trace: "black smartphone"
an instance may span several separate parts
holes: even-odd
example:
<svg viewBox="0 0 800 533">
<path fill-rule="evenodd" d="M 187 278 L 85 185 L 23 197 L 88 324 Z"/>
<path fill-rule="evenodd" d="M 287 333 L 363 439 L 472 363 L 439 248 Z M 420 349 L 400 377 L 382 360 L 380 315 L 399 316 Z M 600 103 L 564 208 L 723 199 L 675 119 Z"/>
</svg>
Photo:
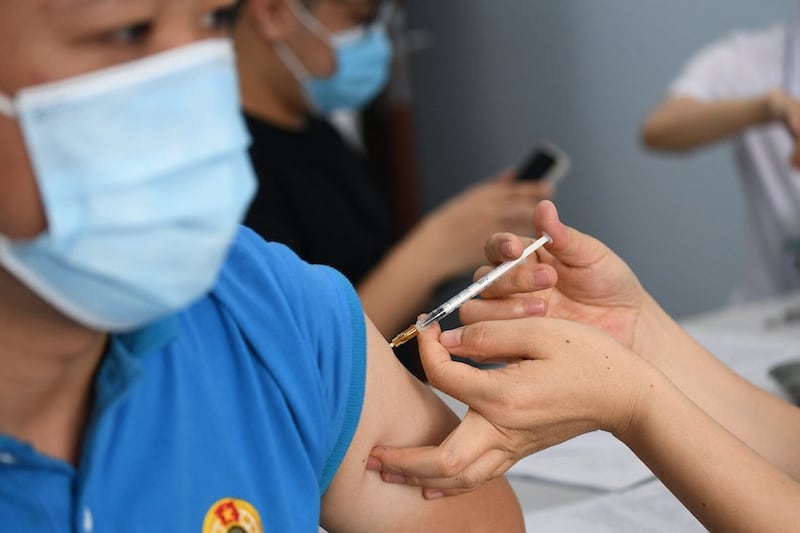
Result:
<svg viewBox="0 0 800 533">
<path fill-rule="evenodd" d="M 540 141 L 536 143 L 528 156 L 518 168 L 517 177 L 518 180 L 532 181 L 548 181 L 551 183 L 555 183 L 564 177 L 570 169 L 570 159 L 564 151 L 552 143 L 547 141 Z"/>
</svg>

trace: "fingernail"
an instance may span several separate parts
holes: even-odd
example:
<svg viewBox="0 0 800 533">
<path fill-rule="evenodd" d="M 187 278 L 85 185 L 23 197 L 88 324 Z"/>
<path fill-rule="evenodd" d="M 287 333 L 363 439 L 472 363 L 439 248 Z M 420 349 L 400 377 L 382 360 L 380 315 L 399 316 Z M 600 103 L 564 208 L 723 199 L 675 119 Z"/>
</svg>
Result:
<svg viewBox="0 0 800 533">
<path fill-rule="evenodd" d="M 543 301 L 538 299 L 533 300 L 529 300 L 525 302 L 525 313 L 528 315 L 537 316 L 542 314 L 545 310 L 545 305 Z"/>
<path fill-rule="evenodd" d="M 440 336 L 440 342 L 443 346 L 448 347 L 455 347 L 461 345 L 462 332 L 462 328 L 457 328 L 459 329 L 450 330 L 443 332 Z"/>
<path fill-rule="evenodd" d="M 445 495 L 442 491 L 436 490 L 436 491 L 425 492 L 425 497 L 430 500 L 441 498 Z"/>
<path fill-rule="evenodd" d="M 399 484 L 405 484 L 406 480 L 405 476 L 401 474 L 397 474 L 384 472 L 382 474 L 382 478 L 385 482 Z"/>
<path fill-rule="evenodd" d="M 513 247 L 511 242 L 508 241 L 501 243 L 500 250 L 505 257 L 513 258 L 514 257 L 513 253 L 514 253 Z"/>
<path fill-rule="evenodd" d="M 550 287 L 550 277 L 548 273 L 543 270 L 538 270 L 533 272 L 533 280 L 536 288 Z"/>
<path fill-rule="evenodd" d="M 376 458 L 372 456 L 369 456 L 365 467 L 369 470 L 373 470 L 377 471 L 381 470 L 382 466 L 381 462 Z"/>
</svg>

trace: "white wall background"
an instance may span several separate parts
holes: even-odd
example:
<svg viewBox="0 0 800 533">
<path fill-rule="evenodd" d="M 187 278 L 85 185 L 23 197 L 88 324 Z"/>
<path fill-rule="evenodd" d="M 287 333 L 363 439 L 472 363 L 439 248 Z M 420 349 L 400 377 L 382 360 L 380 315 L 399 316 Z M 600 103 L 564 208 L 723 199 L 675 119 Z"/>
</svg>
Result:
<svg viewBox="0 0 800 533">
<path fill-rule="evenodd" d="M 408 0 L 409 27 L 430 30 L 434 46 L 412 55 L 411 69 L 424 207 L 430 208 L 465 186 L 521 159 L 536 138 L 550 138 L 573 156 L 573 171 L 559 189 L 557 203 L 564 221 L 605 241 L 634 268 L 646 288 L 677 318 L 722 306 L 742 271 L 744 216 L 741 194 L 728 147 L 723 145 L 686 157 L 647 154 L 639 145 L 638 130 L 645 115 L 663 97 L 665 88 L 692 52 L 733 28 L 756 28 L 794 15 L 797 1 L 787 0 Z"/>
</svg>

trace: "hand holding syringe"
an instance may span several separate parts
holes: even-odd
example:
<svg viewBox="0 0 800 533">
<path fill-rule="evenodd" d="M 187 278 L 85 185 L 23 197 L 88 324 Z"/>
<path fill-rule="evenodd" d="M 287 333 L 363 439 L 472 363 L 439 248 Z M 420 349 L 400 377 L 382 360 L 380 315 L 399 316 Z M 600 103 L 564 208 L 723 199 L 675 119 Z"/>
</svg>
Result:
<svg viewBox="0 0 800 533">
<path fill-rule="evenodd" d="M 429 313 L 405 330 L 393 338 L 390 344 L 391 348 L 397 347 L 417 336 L 419 332 L 423 331 L 435 322 L 439 321 L 453 312 L 466 302 L 475 297 L 509 271 L 524 261 L 529 256 L 545 244 L 552 243 L 552 238 L 544 231 L 541 237 L 525 249 L 519 258 L 501 264 L 473 283 L 453 297 Z"/>
</svg>

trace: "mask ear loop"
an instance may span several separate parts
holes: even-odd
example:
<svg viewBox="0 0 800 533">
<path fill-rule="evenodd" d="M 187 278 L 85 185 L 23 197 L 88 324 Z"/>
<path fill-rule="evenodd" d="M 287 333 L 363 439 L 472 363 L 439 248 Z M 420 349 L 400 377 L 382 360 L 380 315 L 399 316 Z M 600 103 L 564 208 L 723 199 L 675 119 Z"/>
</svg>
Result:
<svg viewBox="0 0 800 533">
<path fill-rule="evenodd" d="M 287 0 L 288 5 L 301 24 L 335 52 L 336 46 L 334 35 L 320 22 L 316 19 L 310 11 L 302 4 L 300 0 Z M 286 43 L 282 42 L 274 45 L 275 51 L 298 82 L 302 85 L 308 80 L 313 78 L 310 73 L 290 47 Z M 304 90 L 304 97 L 312 110 L 319 111 L 319 104 Z"/>
<path fill-rule="evenodd" d="M 299 59 L 294 53 L 285 43 L 282 42 L 275 44 L 275 50 L 286 66 L 295 78 L 301 83 L 311 78 L 311 76 L 309 72 Z"/>
<path fill-rule="evenodd" d="M 287 0 L 287 3 L 292 11 L 298 19 L 307 29 L 313 33 L 325 43 L 331 46 L 332 44 L 332 34 L 320 21 L 316 19 L 310 11 L 302 4 L 300 0 Z"/>
<path fill-rule="evenodd" d="M 331 32 L 324 27 L 299 0 L 287 0 L 287 4 L 299 21 L 300 23 L 332 49 L 335 49 L 334 37 Z M 302 83 L 312 77 L 308 70 L 285 42 L 281 42 L 274 46 L 277 53 L 292 74 L 298 81 Z"/>
</svg>

